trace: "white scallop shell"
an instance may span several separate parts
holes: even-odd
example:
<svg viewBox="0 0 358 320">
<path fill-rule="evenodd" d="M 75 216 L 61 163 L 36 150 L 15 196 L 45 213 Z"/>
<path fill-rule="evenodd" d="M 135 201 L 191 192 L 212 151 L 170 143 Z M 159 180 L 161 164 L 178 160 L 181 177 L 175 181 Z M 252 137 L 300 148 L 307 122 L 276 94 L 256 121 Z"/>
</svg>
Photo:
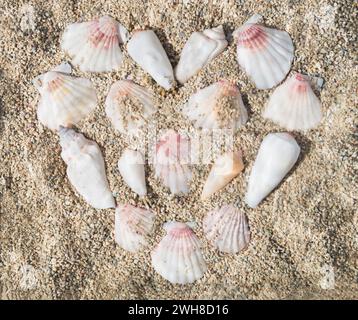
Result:
<svg viewBox="0 0 358 320">
<path fill-rule="evenodd" d="M 234 32 L 233 35 L 237 43 L 237 58 L 239 64 L 255 84 L 258 89 L 267 89 L 279 84 L 285 78 L 289 71 L 294 57 L 294 48 L 291 38 L 287 32 L 265 27 L 256 23 L 262 17 L 255 16 Z"/>
<path fill-rule="evenodd" d="M 192 176 L 191 171 L 189 166 L 190 162 L 190 141 L 185 137 L 177 133 L 173 130 L 168 130 L 159 140 L 156 145 L 156 149 L 154 161 L 155 176 L 161 180 L 165 186 L 169 188 L 172 194 L 187 193 L 189 190 L 189 186 Z"/>
<path fill-rule="evenodd" d="M 67 175 L 70 182 L 81 196 L 92 206 L 97 209 L 114 208 L 115 204 L 113 196 L 110 190 L 105 170 L 105 165 L 101 150 L 100 149 L 96 142 L 87 139 L 80 133 L 78 133 L 71 129 L 61 127 L 59 131 L 60 140 L 60 144 L 62 148 L 61 156 L 67 165 Z"/>
<path fill-rule="evenodd" d="M 191 283 L 201 278 L 207 270 L 207 267 L 201 252 L 199 240 L 189 225 L 184 223 L 176 222 L 169 222 L 164 225 L 167 235 L 161 240 L 152 253 L 152 264 L 156 272 L 172 283 L 186 284 Z"/>
<path fill-rule="evenodd" d="M 79 66 L 81 71 L 100 72 L 112 71 L 118 69 L 123 60 L 123 55 L 118 44 L 122 44 L 127 41 L 129 36 L 127 30 L 115 20 L 107 15 L 102 17 L 88 22 L 70 24 L 66 29 L 61 40 L 61 48 L 69 54 L 72 58 L 72 63 Z"/>
<path fill-rule="evenodd" d="M 71 68 L 69 64 L 63 63 L 51 71 L 39 76 L 33 80 L 34 84 L 39 91 L 41 96 L 37 112 L 38 118 L 41 123 L 52 130 L 58 130 L 60 126 L 68 127 L 76 124 L 88 115 L 97 106 L 97 98 L 95 90 L 90 80 L 69 75 Z"/>
<path fill-rule="evenodd" d="M 243 170 L 244 166 L 242 159 L 242 152 L 227 152 L 218 157 L 212 167 L 203 188 L 201 199 L 206 199 L 219 190 L 223 188 Z"/>
<path fill-rule="evenodd" d="M 155 215 L 151 211 L 133 206 L 128 204 L 123 205 L 118 205 L 116 209 L 115 218 L 115 241 L 124 249 L 131 252 L 136 252 L 143 246 L 147 244 L 146 237 L 153 230 Z"/>
<path fill-rule="evenodd" d="M 260 147 L 250 175 L 245 201 L 251 208 L 255 208 L 271 191 L 275 189 L 282 180 L 295 164 L 300 154 L 300 148 L 295 139 L 290 134 L 281 132 L 279 133 L 269 133 L 263 140 Z"/>
<path fill-rule="evenodd" d="M 130 80 L 121 80 L 114 83 L 111 87 L 105 102 L 106 107 L 105 108 L 106 113 L 115 128 L 120 132 L 126 134 L 131 133 L 135 133 L 146 124 L 148 120 L 157 110 L 155 103 L 155 100 L 152 94 L 142 86 L 136 84 Z"/>
<path fill-rule="evenodd" d="M 225 34 L 222 25 L 211 29 L 207 29 L 202 32 L 195 32 L 190 36 L 183 49 L 178 64 L 175 69 L 175 78 L 181 83 L 185 83 L 190 78 L 199 72 L 204 67 L 208 64 L 226 48 L 228 44 L 225 38 Z"/>
<path fill-rule="evenodd" d="M 133 150 L 126 148 L 118 162 L 118 166 L 120 173 L 125 181 L 132 190 L 136 193 L 141 196 L 145 196 L 147 193 L 145 178 L 144 158 L 142 154 L 138 151 Z"/>
<path fill-rule="evenodd" d="M 247 111 L 243 103 L 240 92 L 237 86 L 226 80 L 221 80 L 205 88 L 198 91 L 190 97 L 188 102 L 183 106 L 182 113 L 194 122 L 195 127 L 210 129 L 225 128 L 238 129 L 246 123 L 248 119 Z"/>
<path fill-rule="evenodd" d="M 313 128 L 318 125 L 322 118 L 321 109 L 321 104 L 310 86 L 309 78 L 298 73 L 297 73 L 284 82 L 284 83 L 275 89 L 271 96 L 263 114 L 264 117 L 273 121 L 288 130 L 308 130 Z"/>
<path fill-rule="evenodd" d="M 150 74 L 155 81 L 161 86 L 167 90 L 173 87 L 175 82 L 174 78 L 173 69 L 165 51 L 156 34 L 151 30 L 145 30 L 141 31 L 135 31 L 127 46 L 128 53 L 135 62 L 145 71 Z"/>
<path fill-rule="evenodd" d="M 225 205 L 219 209 L 214 210 L 207 213 L 203 220 L 203 226 L 204 232 L 209 241 L 220 251 L 233 254 L 244 250 L 248 246 L 250 239 L 250 234 L 248 222 L 245 213 L 241 211 L 232 205 Z"/>
</svg>

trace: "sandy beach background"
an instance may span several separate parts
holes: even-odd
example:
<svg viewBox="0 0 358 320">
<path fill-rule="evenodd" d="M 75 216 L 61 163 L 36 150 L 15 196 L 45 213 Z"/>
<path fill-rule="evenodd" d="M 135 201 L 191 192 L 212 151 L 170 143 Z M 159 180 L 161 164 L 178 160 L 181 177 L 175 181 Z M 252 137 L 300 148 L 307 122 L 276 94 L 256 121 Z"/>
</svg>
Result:
<svg viewBox="0 0 358 320">
<path fill-rule="evenodd" d="M 67 0 L 45 1 L 22 1 L 2 0 L 0 6 L 0 299 L 198 299 L 275 299 L 358 298 L 357 130 L 357 1 L 338 1 L 291 0 L 281 1 L 189 1 L 151 0 L 71 1 Z M 73 74 L 90 78 L 98 91 L 99 104 L 93 113 L 76 128 L 99 144 L 104 154 L 110 186 L 118 202 L 135 204 L 150 208 L 157 214 L 155 229 L 147 247 L 137 254 L 129 254 L 114 243 L 114 210 L 95 210 L 85 203 L 68 182 L 57 135 L 41 125 L 36 116 L 39 94 L 31 82 L 34 77 L 69 59 L 59 48 L 59 39 L 68 23 L 87 20 L 105 14 L 111 15 L 132 31 L 136 28 L 152 28 L 160 38 L 173 65 L 177 63 L 182 47 L 192 32 L 223 24 L 229 43 L 227 50 L 183 86 L 166 93 L 125 54 L 125 62 L 118 72 L 96 74 L 82 73 L 76 67 Z M 177 111 L 193 92 L 224 77 L 238 83 L 249 111 L 249 123 L 235 134 L 235 146 L 243 150 L 245 169 L 231 184 L 207 201 L 200 201 L 200 193 L 209 169 L 207 165 L 195 165 L 190 194 L 175 198 L 154 178 L 152 166 L 147 166 L 149 195 L 141 200 L 123 183 L 117 168 L 117 162 L 123 148 L 135 143 L 114 130 L 104 111 L 104 100 L 113 81 L 129 77 L 152 90 L 162 101 L 154 123 L 160 128 L 190 129 L 192 124 Z M 248 177 L 259 146 L 265 134 L 283 130 L 263 119 L 261 113 L 272 90 L 257 90 L 237 65 L 231 33 L 255 12 L 263 15 L 266 25 L 289 31 L 295 46 L 295 58 L 292 70 L 324 78 L 323 90 L 317 92 L 322 102 L 324 118 L 319 127 L 307 133 L 293 133 L 302 150 L 298 163 L 284 182 L 257 209 L 249 209 L 243 202 Z M 209 269 L 203 278 L 191 285 L 172 285 L 154 272 L 149 259 L 150 252 L 164 234 L 162 223 L 172 219 L 197 222 L 196 234 L 200 237 Z M 238 255 L 221 254 L 212 248 L 202 234 L 201 221 L 207 211 L 225 203 L 236 202 L 248 215 L 252 237 L 249 249 Z"/>
</svg>

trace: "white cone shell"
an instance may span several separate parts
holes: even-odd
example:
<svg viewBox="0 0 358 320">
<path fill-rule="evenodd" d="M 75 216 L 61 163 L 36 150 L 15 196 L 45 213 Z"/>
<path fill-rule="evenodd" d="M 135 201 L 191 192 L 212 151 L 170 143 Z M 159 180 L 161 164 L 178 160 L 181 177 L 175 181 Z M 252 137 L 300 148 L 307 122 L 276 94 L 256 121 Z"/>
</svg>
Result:
<svg viewBox="0 0 358 320">
<path fill-rule="evenodd" d="M 161 240 L 152 253 L 152 265 L 156 272 L 172 283 L 184 284 L 191 283 L 201 278 L 207 270 L 207 267 L 201 252 L 199 240 L 192 230 L 187 224 L 178 222 L 170 222 L 163 225 L 167 232 L 166 236 Z"/>
<path fill-rule="evenodd" d="M 204 67 L 208 64 L 226 48 L 228 44 L 225 38 L 225 34 L 222 25 L 211 29 L 207 29 L 202 32 L 195 32 L 190 36 L 183 49 L 178 64 L 175 69 L 175 76 L 178 81 L 183 84 L 190 78 L 199 72 Z"/>
<path fill-rule="evenodd" d="M 263 140 L 260 147 L 250 175 L 245 201 L 251 208 L 255 208 L 271 191 L 273 191 L 295 164 L 300 153 L 300 148 L 295 139 L 289 133 L 269 133 Z"/>
<path fill-rule="evenodd" d="M 123 59 L 123 55 L 120 49 L 119 45 L 125 43 L 129 36 L 127 30 L 115 20 L 108 16 L 103 17 L 87 22 L 70 24 L 66 29 L 61 40 L 61 48 L 69 54 L 72 58 L 72 63 L 79 66 L 80 70 L 86 72 L 105 72 L 118 69 L 122 63 Z"/>
<path fill-rule="evenodd" d="M 248 222 L 245 213 L 236 208 L 232 205 L 226 205 L 221 208 L 211 211 L 207 213 L 203 220 L 203 227 L 205 235 L 212 244 L 220 251 L 233 254 L 241 251 L 248 247 L 250 239 L 250 234 Z"/>
<path fill-rule="evenodd" d="M 174 78 L 173 69 L 165 51 L 156 34 L 151 30 L 145 30 L 143 31 L 136 31 L 128 42 L 127 49 L 130 56 L 143 70 L 150 74 L 153 79 L 161 86 L 167 90 L 173 87 L 175 82 Z"/>
<path fill-rule="evenodd" d="M 322 116 L 321 111 L 321 103 L 313 91 L 308 78 L 300 74 L 295 74 L 287 80 L 281 85 L 275 89 L 270 98 L 263 114 L 264 117 L 289 130 L 308 130 L 316 127 L 321 120 Z"/>
<path fill-rule="evenodd" d="M 147 244 L 146 238 L 151 232 L 153 228 L 154 224 L 155 215 L 150 211 L 127 204 L 125 205 L 118 205 L 116 209 L 115 218 L 115 239 L 116 243 L 124 249 L 131 252 L 137 252 L 143 246 Z"/>
<path fill-rule="evenodd" d="M 92 206 L 97 209 L 114 208 L 116 203 L 110 190 L 106 175 L 104 160 L 100 149 L 96 142 L 87 139 L 80 133 L 78 133 L 71 129 L 61 128 L 59 132 L 60 142 L 62 149 L 61 156 L 67 165 L 67 175 L 70 182 L 81 196 Z"/>
<path fill-rule="evenodd" d="M 118 162 L 118 167 L 121 175 L 128 186 L 136 193 L 141 196 L 145 196 L 147 193 L 145 178 L 144 157 L 139 151 L 129 149 L 125 149 L 121 157 Z"/>
</svg>

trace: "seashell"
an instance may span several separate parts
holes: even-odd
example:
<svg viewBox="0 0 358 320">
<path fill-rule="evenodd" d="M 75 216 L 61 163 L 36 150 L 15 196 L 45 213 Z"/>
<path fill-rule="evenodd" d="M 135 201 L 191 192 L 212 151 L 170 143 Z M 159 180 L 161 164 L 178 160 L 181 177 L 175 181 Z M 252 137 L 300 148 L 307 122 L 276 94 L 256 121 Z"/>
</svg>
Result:
<svg viewBox="0 0 358 320">
<path fill-rule="evenodd" d="M 225 38 L 225 34 L 222 25 L 211 29 L 207 29 L 202 32 L 195 32 L 190 36 L 181 53 L 179 62 L 175 69 L 175 76 L 178 81 L 183 84 L 190 78 L 199 72 L 204 67 L 208 64 L 226 48 L 228 44 Z"/>
<path fill-rule="evenodd" d="M 164 228 L 168 234 L 161 240 L 152 253 L 152 264 L 156 272 L 160 274 L 164 278 L 172 283 L 184 284 L 191 283 L 201 278 L 207 270 L 207 267 L 201 252 L 199 240 L 188 223 L 173 222 L 164 223 Z"/>
<path fill-rule="evenodd" d="M 284 82 L 284 83 L 275 89 L 271 96 L 263 114 L 264 117 L 289 130 L 308 130 L 313 128 L 318 125 L 322 117 L 321 110 L 321 104 L 310 86 L 309 78 L 301 74 L 297 73 Z"/>
<path fill-rule="evenodd" d="M 114 83 L 111 87 L 105 103 L 106 107 L 105 110 L 107 115 L 116 129 L 123 134 L 134 133 L 134 134 L 145 125 L 147 124 L 147 120 L 157 111 L 157 107 L 155 105 L 155 100 L 151 93 L 143 87 L 134 83 L 130 80 L 122 80 Z"/>
<path fill-rule="evenodd" d="M 119 246 L 126 250 L 132 252 L 136 252 L 143 246 L 147 244 L 146 237 L 152 231 L 154 224 L 155 215 L 150 211 L 127 204 L 125 205 L 118 205 L 116 209 L 115 218 L 115 240 Z"/>
<path fill-rule="evenodd" d="M 112 71 L 118 69 L 123 60 L 123 55 L 120 49 L 119 44 L 125 43 L 129 37 L 128 31 L 114 19 L 108 16 L 103 17 L 87 22 L 70 24 L 66 29 L 61 40 L 61 48 L 71 56 L 74 65 L 78 65 L 81 71 L 100 72 Z"/>
<path fill-rule="evenodd" d="M 136 31 L 128 43 L 127 48 L 129 54 L 134 61 L 145 71 L 150 74 L 155 81 L 161 86 L 167 90 L 173 87 L 175 81 L 172 67 L 165 51 L 158 38 L 152 30 L 143 30 L 141 31 Z"/>
<path fill-rule="evenodd" d="M 168 130 L 159 140 L 156 145 L 156 149 L 154 162 L 155 176 L 161 180 L 165 186 L 169 188 L 172 194 L 184 193 L 188 193 L 189 189 L 189 184 L 192 177 L 191 171 L 189 167 L 190 159 L 190 141 L 185 137 L 177 133 L 173 130 Z"/>
<path fill-rule="evenodd" d="M 242 159 L 242 152 L 227 152 L 218 157 L 211 169 L 208 177 L 206 181 L 201 195 L 201 199 L 204 200 L 210 197 L 214 193 L 223 188 L 243 170 L 244 166 Z"/>
<path fill-rule="evenodd" d="M 204 232 L 209 241 L 220 251 L 233 254 L 241 251 L 247 248 L 250 240 L 250 234 L 248 222 L 245 213 L 239 210 L 232 205 L 225 205 L 219 209 L 214 210 L 207 213 L 203 220 L 203 226 Z"/>
<path fill-rule="evenodd" d="M 222 80 L 196 92 L 183 107 L 182 111 L 190 120 L 194 121 L 194 126 L 208 129 L 225 128 L 237 129 L 244 125 L 247 121 L 248 117 L 247 111 L 243 103 L 238 87 L 227 80 Z"/>
<path fill-rule="evenodd" d="M 295 139 L 290 134 L 281 132 L 279 133 L 269 133 L 263 140 L 260 147 L 250 175 L 245 201 L 251 208 L 255 208 L 282 180 L 295 164 L 300 153 L 300 148 Z"/>
<path fill-rule="evenodd" d="M 67 175 L 70 182 L 81 196 L 93 207 L 98 209 L 113 208 L 115 207 L 115 202 L 112 194 L 110 190 L 106 175 L 104 160 L 100 149 L 96 142 L 86 139 L 81 133 L 77 133 L 72 129 L 61 127 L 59 131 L 60 140 L 60 144 L 62 148 L 61 156 L 67 165 Z"/>
<path fill-rule="evenodd" d="M 145 178 L 144 159 L 143 155 L 139 151 L 135 151 L 130 149 L 125 149 L 121 157 L 118 162 L 118 167 L 121 174 L 124 180 L 132 190 L 136 193 L 141 196 L 145 196 L 147 193 Z"/>
<path fill-rule="evenodd" d="M 68 127 L 76 124 L 88 115 L 97 105 L 97 98 L 95 90 L 90 80 L 71 76 L 71 66 L 67 63 L 63 63 L 52 70 L 35 78 L 33 81 L 41 96 L 37 112 L 38 118 L 41 123 L 52 130 L 58 130 L 60 126 Z"/>
<path fill-rule="evenodd" d="M 250 19 L 241 27 L 234 31 L 233 36 L 237 43 L 237 58 L 239 64 L 255 84 L 258 89 L 268 89 L 278 84 L 285 78 L 289 71 L 294 57 L 294 49 L 292 41 L 288 33 L 284 31 L 265 27 L 257 23 L 263 18 L 259 15 L 255 15 Z"/>
</svg>

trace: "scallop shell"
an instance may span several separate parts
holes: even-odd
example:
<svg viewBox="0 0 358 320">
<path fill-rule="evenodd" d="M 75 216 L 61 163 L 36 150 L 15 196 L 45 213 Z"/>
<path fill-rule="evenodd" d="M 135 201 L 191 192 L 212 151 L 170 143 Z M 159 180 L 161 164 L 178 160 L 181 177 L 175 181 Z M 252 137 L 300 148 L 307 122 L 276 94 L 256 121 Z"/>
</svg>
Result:
<svg viewBox="0 0 358 320">
<path fill-rule="evenodd" d="M 236 30 L 233 35 L 237 43 L 237 58 L 239 64 L 255 84 L 258 89 L 268 89 L 278 84 L 285 78 L 289 71 L 294 57 L 294 48 L 291 38 L 287 32 L 265 27 L 257 23 L 263 17 L 255 15 L 241 27 Z"/>
<path fill-rule="evenodd" d="M 242 152 L 227 152 L 218 157 L 211 169 L 208 177 L 206 181 L 202 192 L 201 199 L 206 199 L 219 190 L 223 188 L 243 170 L 244 166 L 242 159 Z"/>
<path fill-rule="evenodd" d="M 123 59 L 123 55 L 120 49 L 119 44 L 125 43 L 129 37 L 127 30 L 115 20 L 107 15 L 102 17 L 88 22 L 70 24 L 66 29 L 61 40 L 61 48 L 71 56 L 74 65 L 78 65 L 81 71 L 100 72 L 112 71 L 118 69 L 122 63 Z"/>
<path fill-rule="evenodd" d="M 199 72 L 204 67 L 208 64 L 226 48 L 228 44 L 225 38 L 225 34 L 222 25 L 211 29 L 207 29 L 202 32 L 195 32 L 190 36 L 183 49 L 178 64 L 175 69 L 175 78 L 181 83 L 185 83 L 190 78 Z"/>
<path fill-rule="evenodd" d="M 127 135 L 129 133 L 134 134 L 145 125 L 146 125 L 148 120 L 157 110 L 155 103 L 155 100 L 152 94 L 142 86 L 136 84 L 130 80 L 122 80 L 114 83 L 111 87 L 105 102 L 106 107 L 105 108 L 106 113 L 115 128 L 120 132 Z"/>
<path fill-rule="evenodd" d="M 281 132 L 279 133 L 269 133 L 263 140 L 260 147 L 250 175 L 245 201 L 251 208 L 255 208 L 271 191 L 275 189 L 282 180 L 295 164 L 300 154 L 300 148 L 295 139 L 290 134 Z"/>
<path fill-rule="evenodd" d="M 121 157 L 118 162 L 118 166 L 120 173 L 125 181 L 134 192 L 141 196 L 145 196 L 147 193 L 145 178 L 144 159 L 143 155 L 139 151 L 135 151 L 127 148 L 124 151 Z"/>
<path fill-rule="evenodd" d="M 51 130 L 58 130 L 60 126 L 69 127 L 76 124 L 93 111 L 97 104 L 97 98 L 95 90 L 90 80 L 87 79 L 70 76 L 71 68 L 69 64 L 63 63 L 51 71 L 39 76 L 32 81 L 39 91 L 41 98 L 38 107 L 37 113 L 39 121 Z"/>
<path fill-rule="evenodd" d="M 190 141 L 185 137 L 177 133 L 173 130 L 168 130 L 159 140 L 156 145 L 156 149 L 154 162 L 155 176 L 162 180 L 163 184 L 170 189 L 172 194 L 185 193 L 189 192 L 189 186 L 192 176 L 191 171 L 189 166 L 190 162 Z"/>
<path fill-rule="evenodd" d="M 269 101 L 263 114 L 264 117 L 289 130 L 308 130 L 316 127 L 321 120 L 322 116 L 321 111 L 321 104 L 310 86 L 309 78 L 301 74 L 297 73 L 291 77 L 278 87 L 275 90 L 271 96 Z"/>
<path fill-rule="evenodd" d="M 250 239 L 250 234 L 248 222 L 245 213 L 239 210 L 232 205 L 225 205 L 219 209 L 208 212 L 203 221 L 203 226 L 204 232 L 209 241 L 220 251 L 233 254 L 242 251 L 248 246 Z"/>
<path fill-rule="evenodd" d="M 175 83 L 173 69 L 165 51 L 158 38 L 152 30 L 144 30 L 142 31 L 136 31 L 128 43 L 127 47 L 128 53 L 135 62 L 145 71 L 150 74 L 155 81 L 161 86 L 167 90 L 173 87 Z"/>
<path fill-rule="evenodd" d="M 118 205 L 116 209 L 115 218 L 115 241 L 124 249 L 131 252 L 136 252 L 143 246 L 147 244 L 146 237 L 152 231 L 154 224 L 155 215 L 150 211 L 127 204 L 125 205 Z"/>
<path fill-rule="evenodd" d="M 238 129 L 246 123 L 248 119 L 247 111 L 243 103 L 240 92 L 237 86 L 226 80 L 222 80 L 196 92 L 183 107 L 182 111 L 190 120 L 194 121 L 195 127 L 199 127 L 209 129 L 225 128 Z"/>
<path fill-rule="evenodd" d="M 201 278 L 207 270 L 207 267 L 201 252 L 199 240 L 189 225 L 184 223 L 176 222 L 168 222 L 163 226 L 167 233 L 157 246 L 152 253 L 152 264 L 156 272 L 160 274 L 164 278 L 172 283 L 186 284 L 191 283 Z"/>
<path fill-rule="evenodd" d="M 106 175 L 104 160 L 100 149 L 96 142 L 87 139 L 80 133 L 75 132 L 73 129 L 65 128 L 61 127 L 59 131 L 60 140 L 60 144 L 62 148 L 61 156 L 67 165 L 67 175 L 69 180 L 80 195 L 92 206 L 97 209 L 114 208 L 116 203 L 110 190 Z"/>
</svg>

